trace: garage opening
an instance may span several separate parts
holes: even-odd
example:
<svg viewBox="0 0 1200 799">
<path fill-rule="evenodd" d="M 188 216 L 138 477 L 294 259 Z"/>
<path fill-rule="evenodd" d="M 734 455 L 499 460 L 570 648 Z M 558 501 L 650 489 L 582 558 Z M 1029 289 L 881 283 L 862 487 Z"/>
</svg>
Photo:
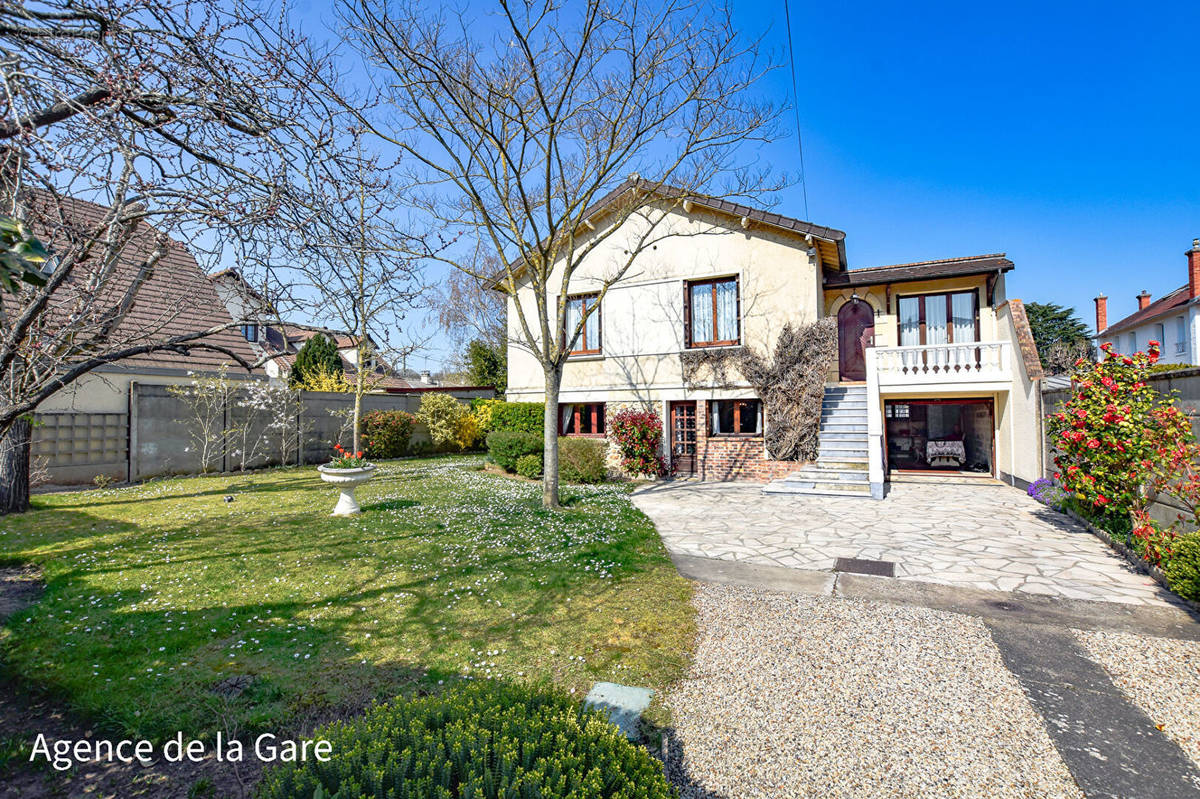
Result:
<svg viewBox="0 0 1200 799">
<path fill-rule="evenodd" d="M 956 398 L 952 399 L 897 399 L 884 401 L 886 450 L 889 470 L 995 476 L 995 425 L 993 400 L 989 398 Z"/>
</svg>

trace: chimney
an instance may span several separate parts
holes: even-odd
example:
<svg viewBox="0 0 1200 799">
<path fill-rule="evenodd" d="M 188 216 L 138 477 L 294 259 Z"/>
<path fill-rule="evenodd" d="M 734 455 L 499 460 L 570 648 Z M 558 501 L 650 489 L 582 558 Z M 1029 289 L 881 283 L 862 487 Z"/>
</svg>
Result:
<svg viewBox="0 0 1200 799">
<path fill-rule="evenodd" d="M 419 373 L 419 379 L 422 384 L 429 385 L 433 385 L 431 374 L 428 370 L 424 370 Z"/>
<path fill-rule="evenodd" d="M 1138 304 L 1138 309 L 1141 310 L 1149 306 L 1151 299 L 1151 295 L 1148 291 L 1144 290 L 1136 296 Z"/>
<path fill-rule="evenodd" d="M 1102 293 L 1094 299 L 1095 304 L 1096 332 L 1099 333 L 1107 328 L 1107 297 Z"/>
<path fill-rule="evenodd" d="M 1189 298 L 1195 298 L 1200 295 L 1200 238 L 1195 238 L 1192 247 L 1186 254 L 1188 258 L 1188 274 Z"/>
</svg>

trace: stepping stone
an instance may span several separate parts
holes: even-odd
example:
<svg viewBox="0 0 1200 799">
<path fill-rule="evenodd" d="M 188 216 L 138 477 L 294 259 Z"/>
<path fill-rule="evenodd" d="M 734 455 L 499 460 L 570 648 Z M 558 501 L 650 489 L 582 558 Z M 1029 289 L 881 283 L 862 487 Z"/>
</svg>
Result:
<svg viewBox="0 0 1200 799">
<path fill-rule="evenodd" d="M 585 706 L 597 709 L 607 714 L 611 722 L 616 725 L 629 740 L 639 739 L 638 721 L 643 711 L 650 705 L 653 689 L 626 686 L 609 682 L 597 682 L 585 698 Z"/>
</svg>

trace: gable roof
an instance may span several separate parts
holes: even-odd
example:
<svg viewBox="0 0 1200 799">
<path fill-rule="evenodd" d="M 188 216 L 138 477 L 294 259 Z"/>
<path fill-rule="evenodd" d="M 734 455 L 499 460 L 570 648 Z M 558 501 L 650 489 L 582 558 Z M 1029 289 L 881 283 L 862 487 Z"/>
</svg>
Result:
<svg viewBox="0 0 1200 799">
<path fill-rule="evenodd" d="M 137 292 L 130 310 L 114 331 L 113 340 L 135 345 L 155 343 L 171 337 L 204 331 L 233 321 L 210 280 L 195 258 L 183 243 L 171 238 L 166 253 Z M 35 199 L 34 208 L 44 208 L 34 223 L 51 229 L 37 231 L 52 250 L 56 240 L 62 244 L 74 235 L 86 238 L 89 231 L 104 220 L 109 210 L 89 201 L 69 197 L 51 198 L 45 196 Z M 112 363 L 113 367 L 135 371 L 140 366 L 161 369 L 214 371 L 224 364 L 245 372 L 224 353 L 192 347 L 186 356 L 177 351 L 158 351 L 134 356 Z M 137 276 L 142 258 L 153 249 L 160 231 L 146 222 L 140 222 L 116 260 L 114 272 L 103 289 L 116 303 Z M 226 329 L 196 341 L 230 350 L 248 363 L 254 363 L 258 356 L 237 329 Z M 53 325 L 57 311 L 51 308 L 46 318 Z M 55 218 L 61 208 L 61 220 Z"/>
<path fill-rule="evenodd" d="M 687 212 L 692 205 L 741 219 L 744 223 L 755 222 L 804 236 L 811 236 L 824 266 L 845 270 L 847 262 L 844 240 L 846 235 L 844 231 L 773 213 L 703 194 L 685 191 L 681 188 L 645 179 L 635 174 L 590 205 L 581 216 L 588 221 L 599 218 L 624 195 L 632 191 L 642 191 L 658 197 L 668 196 L 680 200 Z M 515 276 L 519 276 L 523 265 L 518 257 L 508 264 Z M 489 288 L 497 288 L 506 275 L 502 270 L 489 283 Z"/>
<path fill-rule="evenodd" d="M 874 285 L 889 283 L 911 282 L 939 278 L 988 274 L 1011 271 L 1015 266 L 1003 253 L 987 254 L 864 268 L 841 272 L 826 271 L 824 278 L 824 287 L 833 288 Z"/>
<path fill-rule="evenodd" d="M 1170 314 L 1177 309 L 1188 304 L 1191 299 L 1188 292 L 1189 286 L 1186 284 L 1151 303 L 1146 308 L 1140 309 L 1105 328 L 1097 333 L 1098 336 L 1121 332 Z"/>
</svg>

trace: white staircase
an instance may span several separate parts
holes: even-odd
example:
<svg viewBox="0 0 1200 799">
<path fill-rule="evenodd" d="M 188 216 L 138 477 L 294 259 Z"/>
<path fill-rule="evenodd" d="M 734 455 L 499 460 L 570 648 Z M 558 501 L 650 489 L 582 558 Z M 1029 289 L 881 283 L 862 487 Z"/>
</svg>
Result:
<svg viewBox="0 0 1200 799">
<path fill-rule="evenodd" d="M 861 385 L 832 385 L 825 388 L 822 408 L 818 458 L 815 464 L 809 464 L 784 478 L 772 481 L 763 489 L 764 493 L 872 497 L 868 473 L 867 389 Z"/>
</svg>

